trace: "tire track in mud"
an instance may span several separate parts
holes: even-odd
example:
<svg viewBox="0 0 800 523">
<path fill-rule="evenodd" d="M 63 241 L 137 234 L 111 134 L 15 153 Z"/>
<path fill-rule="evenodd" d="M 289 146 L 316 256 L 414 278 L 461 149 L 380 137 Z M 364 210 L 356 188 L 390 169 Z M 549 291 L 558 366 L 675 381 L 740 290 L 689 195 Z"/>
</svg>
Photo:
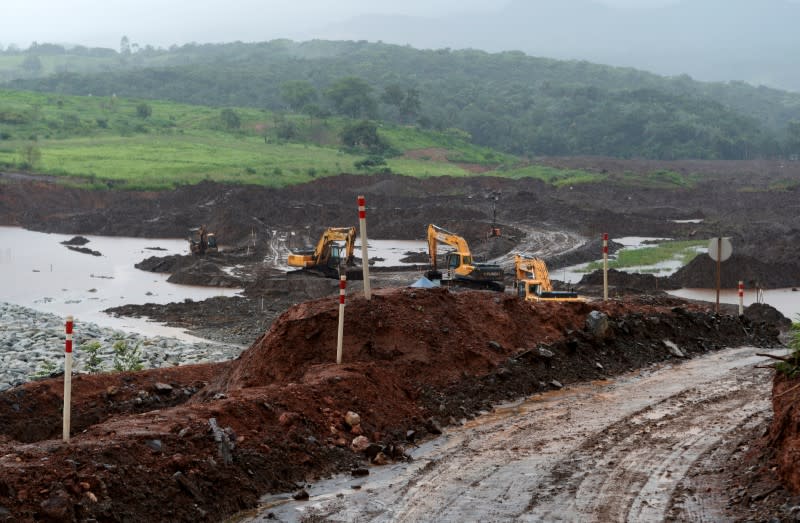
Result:
<svg viewBox="0 0 800 523">
<path fill-rule="evenodd" d="M 322 482 L 312 487 L 310 502 L 270 508 L 276 518 L 292 522 L 313 516 L 329 521 L 660 521 L 665 518 L 678 483 L 698 460 L 731 432 L 768 409 L 771 372 L 753 366 L 764 359 L 755 355 L 756 349 L 746 347 L 725 350 L 676 365 L 649 369 L 620 378 L 613 382 L 588 383 L 496 408 L 493 412 L 447 431 L 445 435 L 419 450 L 411 464 L 394 466 L 389 470 L 374 468 L 357 491 L 348 486 L 329 487 Z M 710 503 L 695 502 L 693 506 L 683 508 L 683 516 L 696 521 L 714 519 L 720 512 Z"/>
<path fill-rule="evenodd" d="M 507 272 L 514 272 L 514 255 L 518 254 L 526 258 L 546 258 L 565 254 L 582 246 L 587 242 L 586 238 L 573 233 L 561 230 L 547 230 L 518 223 L 510 224 L 525 234 L 524 238 L 507 254 L 487 261 L 499 265 Z"/>
<path fill-rule="evenodd" d="M 729 433 L 755 414 L 769 408 L 769 377 L 761 373 L 749 378 L 746 369 L 739 370 L 704 389 L 693 388 L 644 409 L 604 430 L 595 437 L 589 439 L 578 449 L 556 466 L 550 476 L 543 478 L 543 482 L 553 485 L 547 497 L 534 497 L 529 505 L 523 519 L 532 521 L 553 519 L 564 513 L 572 514 L 586 521 L 663 521 L 675 487 L 700 457 L 718 444 Z M 763 395 L 759 400 L 755 391 Z"/>
</svg>

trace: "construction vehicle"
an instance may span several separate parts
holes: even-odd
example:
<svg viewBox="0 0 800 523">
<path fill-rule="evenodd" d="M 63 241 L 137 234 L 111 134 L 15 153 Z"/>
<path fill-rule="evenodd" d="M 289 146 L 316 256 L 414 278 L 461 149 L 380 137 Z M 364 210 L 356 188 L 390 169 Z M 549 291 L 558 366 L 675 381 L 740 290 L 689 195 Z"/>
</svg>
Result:
<svg viewBox="0 0 800 523">
<path fill-rule="evenodd" d="M 218 252 L 217 240 L 215 234 L 207 231 L 204 225 L 202 225 L 198 228 L 190 229 L 190 235 L 188 239 L 190 246 L 190 252 L 194 255 L 203 255 L 207 253 L 214 253 Z"/>
<path fill-rule="evenodd" d="M 340 269 L 353 264 L 354 247 L 356 235 L 355 227 L 331 227 L 324 231 L 314 249 L 296 250 L 288 256 L 288 266 L 297 267 L 307 272 L 314 273 L 327 277 L 339 278 Z"/>
<path fill-rule="evenodd" d="M 484 288 L 500 291 L 504 291 L 503 278 L 503 270 L 499 265 L 474 262 L 467 243 L 464 238 L 430 223 L 427 230 L 427 238 L 431 268 L 426 275 L 430 280 L 443 280 L 441 271 L 437 270 L 437 249 L 440 243 L 453 247 L 455 249 L 445 254 L 445 267 L 447 276 L 446 280 L 460 285 L 477 288 Z"/>
<path fill-rule="evenodd" d="M 538 258 L 524 258 L 515 254 L 515 288 L 518 296 L 528 301 L 537 301 L 581 302 L 586 301 L 573 291 L 554 291 L 549 276 L 549 272 L 544 261 Z"/>
</svg>

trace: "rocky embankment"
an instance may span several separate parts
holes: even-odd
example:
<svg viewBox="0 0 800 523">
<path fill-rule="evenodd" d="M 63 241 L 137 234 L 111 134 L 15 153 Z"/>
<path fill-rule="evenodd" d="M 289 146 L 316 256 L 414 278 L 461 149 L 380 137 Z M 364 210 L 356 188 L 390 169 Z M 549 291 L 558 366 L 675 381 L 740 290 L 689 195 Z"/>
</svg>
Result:
<svg viewBox="0 0 800 523">
<path fill-rule="evenodd" d="M 125 366 L 139 362 L 144 369 L 176 366 L 186 364 L 218 362 L 234 358 L 242 351 L 241 347 L 211 343 L 191 343 L 163 336 L 149 337 L 102 327 L 92 323 L 82 323 L 77 317 L 74 332 L 74 372 L 84 373 L 90 370 L 113 370 L 116 359 L 127 356 L 129 360 L 119 363 Z M 59 375 L 63 372 L 65 329 L 64 318 L 16 305 L 0 302 L 0 391 L 38 378 Z M 91 352 L 86 350 L 95 341 L 100 344 L 93 359 Z M 126 347 L 123 355 L 115 351 L 114 345 Z"/>
</svg>

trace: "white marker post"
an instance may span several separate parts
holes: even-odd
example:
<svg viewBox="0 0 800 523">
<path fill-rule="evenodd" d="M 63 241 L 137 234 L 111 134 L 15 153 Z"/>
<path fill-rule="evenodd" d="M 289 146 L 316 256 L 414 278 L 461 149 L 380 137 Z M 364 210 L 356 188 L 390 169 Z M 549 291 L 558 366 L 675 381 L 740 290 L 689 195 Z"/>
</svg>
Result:
<svg viewBox="0 0 800 523">
<path fill-rule="evenodd" d="M 743 281 L 740 280 L 738 283 L 738 289 L 739 311 L 739 316 L 742 316 L 744 312 L 744 286 Z"/>
<path fill-rule="evenodd" d="M 368 246 L 366 226 L 365 198 L 362 194 L 357 197 L 359 217 L 362 257 L 363 285 L 364 295 L 367 300 L 371 299 L 369 275 L 369 269 Z"/>
<path fill-rule="evenodd" d="M 63 432 L 62 437 L 64 442 L 69 442 L 71 409 L 71 384 L 72 364 L 73 324 L 73 316 L 69 315 L 66 320 L 65 362 L 64 373 L 64 394 L 63 417 Z"/>
<path fill-rule="evenodd" d="M 339 315 L 338 322 L 337 345 L 337 353 L 336 360 L 337 364 L 341 364 L 342 360 L 343 344 L 344 316 L 345 303 L 346 285 L 346 276 L 341 274 L 339 286 L 340 290 L 339 295 Z"/>
<path fill-rule="evenodd" d="M 608 301 L 608 233 L 604 233 L 603 236 L 603 297 L 604 301 Z"/>
</svg>

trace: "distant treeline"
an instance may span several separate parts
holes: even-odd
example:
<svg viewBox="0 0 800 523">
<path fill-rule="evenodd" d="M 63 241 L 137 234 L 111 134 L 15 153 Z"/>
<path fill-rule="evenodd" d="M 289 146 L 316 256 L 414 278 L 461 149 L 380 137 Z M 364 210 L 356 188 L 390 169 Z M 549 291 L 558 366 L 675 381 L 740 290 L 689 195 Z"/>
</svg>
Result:
<svg viewBox="0 0 800 523">
<path fill-rule="evenodd" d="M 64 49 L 60 62 L 54 58 L 59 47 L 45 43 L 24 51 L 12 49 L 0 54 L 0 78 L 16 78 L 6 82 L 7 87 L 47 92 L 159 99 L 224 107 L 237 106 L 303 113 L 316 117 L 339 114 L 356 118 L 380 119 L 438 129 L 457 128 L 469 133 L 473 142 L 518 155 L 599 155 L 620 157 L 730 159 L 788 157 L 800 154 L 800 95 L 741 83 L 700 83 L 686 76 L 668 78 L 632 69 L 531 57 L 519 52 L 490 53 L 474 50 L 422 50 L 380 43 L 315 41 L 299 43 L 283 40 L 262 43 L 192 44 L 167 49 L 141 48 L 124 40 L 119 52 L 84 49 L 83 54 Z M 27 74 L 11 74 L 7 60 L 15 56 Z"/>
</svg>

